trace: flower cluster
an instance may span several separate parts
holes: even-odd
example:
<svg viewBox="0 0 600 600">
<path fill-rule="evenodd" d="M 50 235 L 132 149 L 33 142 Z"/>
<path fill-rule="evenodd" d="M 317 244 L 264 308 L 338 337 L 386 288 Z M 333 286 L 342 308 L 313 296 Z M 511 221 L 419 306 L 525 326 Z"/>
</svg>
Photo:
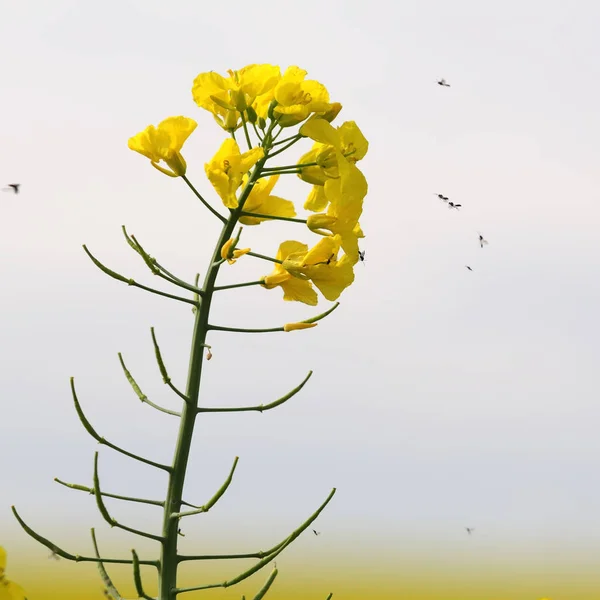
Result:
<svg viewBox="0 0 600 600">
<path fill-rule="evenodd" d="M 368 183 L 356 163 L 367 154 L 368 142 L 354 121 L 347 121 L 336 128 L 332 123 L 342 109 L 341 104 L 331 101 L 324 84 L 306 78 L 307 72 L 293 65 L 282 74 L 278 66 L 253 64 L 236 71 L 228 71 L 228 78 L 213 72 L 199 74 L 193 82 L 192 93 L 195 104 L 211 113 L 218 125 L 229 134 L 210 161 L 205 164 L 206 175 L 223 204 L 230 212 L 229 223 L 233 220 L 247 226 L 255 226 L 265 221 L 282 220 L 298 222 L 323 238 L 311 248 L 300 241 L 288 240 L 281 243 L 275 257 L 254 254 L 248 249 L 235 249 L 240 237 L 230 239 L 220 250 L 222 259 L 231 264 L 246 253 L 274 262 L 274 270 L 259 282 L 267 289 L 282 287 L 284 299 L 316 306 L 318 298 L 315 286 L 327 300 L 335 300 L 354 280 L 354 265 L 360 260 L 358 239 L 365 237 L 359 224 Z M 181 153 L 183 145 L 198 124 L 190 118 L 179 116 L 165 119 L 157 127 L 151 126 L 129 140 L 129 147 L 150 159 L 153 166 L 171 177 L 181 177 L 192 187 L 186 177 L 186 163 Z M 293 174 L 311 186 L 303 208 L 311 213 L 306 219 L 298 218 L 293 201 L 272 194 L 280 176 Z M 307 137 L 314 142 L 312 148 L 291 165 L 267 167 L 267 162 Z M 235 136 L 241 130 L 248 149 L 243 152 Z M 299 125 L 299 132 L 280 140 L 281 133 Z"/>
</svg>

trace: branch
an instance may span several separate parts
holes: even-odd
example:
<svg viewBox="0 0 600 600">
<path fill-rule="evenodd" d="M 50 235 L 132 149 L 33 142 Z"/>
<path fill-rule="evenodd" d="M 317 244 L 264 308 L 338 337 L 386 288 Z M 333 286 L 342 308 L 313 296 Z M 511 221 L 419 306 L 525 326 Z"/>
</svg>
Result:
<svg viewBox="0 0 600 600">
<path fill-rule="evenodd" d="M 55 554 L 63 558 L 76 562 L 97 562 L 116 564 L 132 564 L 132 559 L 119 559 L 92 557 L 73 555 L 58 547 L 54 543 L 38 534 L 25 523 L 18 513 L 15 507 L 11 505 L 11 509 L 18 522 L 28 535 L 49 549 Z M 140 560 L 140 564 L 153 566 L 159 568 L 159 561 L 153 560 Z"/>
<path fill-rule="evenodd" d="M 190 188 L 197 197 L 213 215 L 215 215 L 223 224 L 227 223 L 227 219 L 219 213 L 204 199 L 187 178 L 185 175 L 181 176 L 181 177 Z"/>
<path fill-rule="evenodd" d="M 270 588 L 278 574 L 277 568 L 275 567 L 267 580 L 264 585 L 255 596 L 253 600 L 262 600 Z"/>
<path fill-rule="evenodd" d="M 171 514 L 171 519 L 179 519 L 183 517 L 208 512 L 223 495 L 231 483 L 239 458 L 240 457 L 235 457 L 231 470 L 226 480 L 212 498 L 203 506 L 196 510 Z"/>
<path fill-rule="evenodd" d="M 106 522 L 112 527 L 116 527 L 124 530 L 136 535 L 154 540 L 156 541 L 163 542 L 164 538 L 159 536 L 138 530 L 119 523 L 115 519 L 111 517 L 104 503 L 100 489 L 98 470 L 98 452 L 95 452 L 94 459 L 94 472 L 93 477 L 94 489 L 94 493 L 99 511 Z"/>
<path fill-rule="evenodd" d="M 102 492 L 101 495 L 107 497 L 132 502 L 148 504 L 163 507 L 164 505 L 164 501 L 159 501 L 125 496 Z M 58 478 L 54 478 L 54 481 L 68 488 L 87 492 L 92 495 L 95 494 L 94 488 L 90 488 L 82 485 L 69 483 L 64 482 Z"/>
<path fill-rule="evenodd" d="M 114 600 L 124 600 L 114 585 L 105 568 L 100 558 L 94 527 L 91 530 L 92 539 L 96 556 L 99 562 L 97 564 L 101 579 L 106 587 L 105 594 Z"/>
<path fill-rule="evenodd" d="M 127 369 L 124 363 L 121 353 L 119 351 L 118 356 L 125 375 L 128 381 L 136 394 L 142 403 L 145 403 L 159 411 L 167 414 L 176 416 L 180 417 L 182 415 L 179 413 L 162 407 L 150 401 L 147 397 L 141 390 L 129 371 Z"/>
<path fill-rule="evenodd" d="M 140 568 L 140 563 L 136 551 L 132 549 L 133 562 L 133 566 L 134 582 L 136 590 L 138 596 L 146 600 L 157 600 L 144 592 L 141 575 Z"/>
<path fill-rule="evenodd" d="M 151 334 L 155 352 L 156 359 L 159 367 L 160 372 L 163 378 L 163 382 L 169 386 L 173 391 L 187 403 L 191 402 L 188 396 L 183 393 L 171 383 L 171 380 L 168 374 L 161 355 L 160 349 L 158 345 L 154 331 L 154 327 L 151 327 Z"/>
<path fill-rule="evenodd" d="M 269 328 L 261 329 L 250 329 L 230 327 L 219 326 L 207 324 L 207 330 L 223 331 L 230 332 L 253 333 L 281 332 L 285 331 L 284 327 Z M 329 309 L 323 313 L 314 317 L 299 322 L 302 323 L 314 323 L 319 321 L 326 317 L 331 313 L 339 306 L 339 302 L 337 302 Z"/>
<path fill-rule="evenodd" d="M 182 288 L 194 292 L 196 295 L 203 296 L 203 290 L 177 277 L 157 262 L 157 260 L 146 252 L 134 235 L 129 236 L 124 225 L 121 227 L 128 244 L 132 247 L 134 251 L 140 255 L 153 274 L 158 276 L 167 281 Z"/>
<path fill-rule="evenodd" d="M 128 284 L 128 285 L 142 289 L 151 293 L 190 304 L 197 305 L 196 301 L 157 290 L 138 283 L 134 280 L 130 278 L 127 278 L 111 270 L 106 267 L 92 255 L 85 245 L 83 245 L 84 250 L 96 266 L 106 274 L 113 278 Z"/>
<path fill-rule="evenodd" d="M 181 593 L 222 587 L 226 588 L 236 584 L 249 577 L 262 568 L 271 561 L 304 532 L 317 518 L 334 496 L 336 489 L 334 488 L 321 506 L 298 528 L 294 531 L 285 539 L 266 553 L 260 553 L 264 557 L 251 568 L 234 578 L 221 583 L 185 588 L 181 588 L 174 590 L 175 595 Z M 219 557 L 197 556 L 178 556 L 180 562 L 186 560 L 205 560 L 211 558 L 243 558 L 256 557 L 259 553 L 253 555 L 227 555 Z"/>
<path fill-rule="evenodd" d="M 246 407 L 240 407 L 222 408 L 218 407 L 212 408 L 206 408 L 198 407 L 197 411 L 198 413 L 205 412 L 243 412 L 254 411 L 263 412 L 274 408 L 284 403 L 298 393 L 304 386 L 312 375 L 312 369 L 301 383 L 287 394 L 273 402 L 265 405 L 261 404 L 261 405 Z"/>
<path fill-rule="evenodd" d="M 122 454 L 129 457 L 159 469 L 164 470 L 170 473 L 172 468 L 169 466 L 154 462 L 129 452 L 109 442 L 99 435 L 93 428 L 85 416 L 82 410 L 75 391 L 74 378 L 71 376 L 70 381 L 72 393 L 76 411 L 86 431 L 97 441 L 101 444 L 105 445 Z"/>
</svg>

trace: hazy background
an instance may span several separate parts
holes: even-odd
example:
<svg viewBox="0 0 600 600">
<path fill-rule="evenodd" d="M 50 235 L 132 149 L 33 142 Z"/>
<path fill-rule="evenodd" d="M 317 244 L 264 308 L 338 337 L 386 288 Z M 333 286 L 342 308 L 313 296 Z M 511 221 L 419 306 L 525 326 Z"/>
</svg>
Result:
<svg viewBox="0 0 600 600">
<path fill-rule="evenodd" d="M 254 336 L 211 334 L 214 357 L 204 370 L 203 403 L 233 405 L 273 401 L 299 383 L 310 368 L 316 372 L 302 393 L 279 409 L 263 414 L 201 416 L 185 495 L 191 503 L 203 503 L 222 483 L 236 454 L 241 457 L 233 486 L 212 512 L 184 522 L 184 552 L 253 551 L 272 546 L 311 514 L 335 485 L 339 492 L 315 525 L 322 535 L 305 534 L 278 562 L 285 597 L 367 597 L 462 599 L 593 598 L 599 591 L 600 509 L 597 348 L 600 268 L 598 147 L 600 91 L 600 6 L 593 2 L 475 1 L 240 3 L 138 0 L 23 2 L 3 3 L 0 14 L 1 92 L 0 185 L 22 182 L 21 194 L 1 193 L 0 246 L 0 543 L 9 550 L 9 572 L 35 597 L 50 593 L 51 586 L 90 573 L 89 598 L 102 598 L 93 567 L 47 561 L 47 551 L 25 536 L 9 513 L 12 503 L 39 532 L 75 553 L 89 554 L 89 527 L 96 525 L 102 548 L 124 555 L 137 541 L 104 525 L 91 497 L 59 487 L 52 478 L 90 485 L 95 444 L 81 427 L 70 400 L 68 377 L 75 376 L 83 408 L 101 436 L 158 461 L 171 460 L 177 420 L 139 403 L 122 374 L 116 354 L 120 350 L 143 391 L 155 402 L 177 408 L 155 365 L 149 330 L 153 325 L 175 384 L 184 387 L 193 317 L 188 305 L 172 303 L 108 279 L 93 266 L 80 247 L 84 243 L 107 265 L 148 285 L 159 285 L 122 239 L 123 223 L 162 264 L 184 278 L 205 269 L 219 226 L 180 181 L 163 176 L 127 147 L 128 137 L 168 116 L 183 114 L 199 122 L 185 149 L 189 178 L 219 207 L 202 167 L 225 137 L 208 113 L 197 108 L 190 95 L 193 78 L 202 71 L 236 69 L 254 62 L 302 66 L 345 106 L 337 121 L 356 120 L 371 145 L 361 165 L 370 183 L 363 216 L 365 265 L 356 265 L 356 283 L 342 295 L 339 309 L 312 331 Z M 281 290 L 222 291 L 214 304 L 212 323 L 267 328 L 314 315 L 319 309 L 281 302 Z M 165 476 L 100 447 L 100 474 L 104 491 L 162 498 Z M 299 225 L 265 224 L 245 229 L 243 242 L 258 252 L 273 255 L 282 239 L 317 240 Z M 159 510 L 113 503 L 108 506 L 119 521 L 158 532 Z M 268 263 L 245 258 L 222 270 L 221 282 L 250 281 L 270 271 Z M 310 188 L 293 177 L 279 182 L 275 192 L 301 205 Z M 261 574 L 236 589 L 200 597 L 232 598 L 259 588 Z M 436 192 L 464 205 L 460 212 L 448 210 Z M 192 581 L 215 579 L 204 564 Z M 482 251 L 476 242 L 479 230 L 490 242 Z M 288 164 L 310 145 L 283 155 Z M 124 569 L 125 592 L 132 595 L 131 577 Z M 451 88 L 435 85 L 444 76 Z"/>
</svg>

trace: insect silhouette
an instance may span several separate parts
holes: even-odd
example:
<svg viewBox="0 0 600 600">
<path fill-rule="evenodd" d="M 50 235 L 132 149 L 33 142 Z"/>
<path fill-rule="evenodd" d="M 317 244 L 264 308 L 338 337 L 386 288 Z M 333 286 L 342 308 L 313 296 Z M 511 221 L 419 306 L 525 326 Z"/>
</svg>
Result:
<svg viewBox="0 0 600 600">
<path fill-rule="evenodd" d="M 449 208 L 452 209 L 454 209 L 453 208 L 457 210 L 462 206 L 461 204 L 457 204 L 450 201 L 448 203 Z"/>
<path fill-rule="evenodd" d="M 465 264 L 466 268 L 470 271 L 474 271 L 473 270 L 470 266 L 466 265 Z"/>
<path fill-rule="evenodd" d="M 312 529 L 313 533 L 317 536 L 320 535 L 321 532 L 317 532 L 317 531 L 313 529 L 313 531 Z"/>
<path fill-rule="evenodd" d="M 359 257 L 359 261 L 364 263 L 365 259 L 365 255 L 366 251 L 362 251 L 358 250 Z"/>
<path fill-rule="evenodd" d="M 483 248 L 483 246 L 488 244 L 488 241 L 484 239 L 482 235 L 480 233 L 479 235 L 479 239 L 480 247 Z"/>
<path fill-rule="evenodd" d="M 450 199 L 442 194 L 436 194 L 437 197 L 443 201 L 446 202 Z"/>
<path fill-rule="evenodd" d="M 474 530 L 474 528 L 465 527 L 465 529 L 470 536 Z"/>
<path fill-rule="evenodd" d="M 444 78 L 443 78 L 438 81 L 437 82 L 438 85 L 445 87 L 450 87 L 450 83 L 449 85 Z"/>
<path fill-rule="evenodd" d="M 16 183 L 18 184 L 8 184 L 7 188 L 5 188 L 4 187 L 4 191 L 10 191 L 8 188 L 11 188 L 14 193 L 17 194 L 19 193 L 20 184 Z"/>
</svg>

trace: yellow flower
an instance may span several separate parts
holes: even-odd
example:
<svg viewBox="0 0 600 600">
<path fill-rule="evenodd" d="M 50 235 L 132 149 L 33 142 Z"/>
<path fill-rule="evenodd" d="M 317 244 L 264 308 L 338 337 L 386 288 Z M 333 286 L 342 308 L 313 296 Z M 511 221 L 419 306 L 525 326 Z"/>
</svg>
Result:
<svg viewBox="0 0 600 600">
<path fill-rule="evenodd" d="M 357 237 L 365 237 L 358 223 L 363 207 L 363 200 L 367 193 L 368 188 L 366 180 L 361 171 L 353 163 L 343 160 L 340 163 L 340 178 L 327 181 L 324 187 L 326 197 L 329 202 L 327 213 L 314 215 L 307 219 L 307 226 L 316 233 L 323 235 L 328 235 L 323 230 L 329 230 L 332 234 L 340 236 L 341 246 L 351 262 L 355 264 L 359 258 Z"/>
<path fill-rule="evenodd" d="M 181 148 L 189 136 L 193 132 L 197 125 L 195 121 L 187 117 L 179 116 L 166 118 L 156 127 L 150 125 L 145 130 L 130 138 L 128 142 L 128 147 L 150 159 L 152 165 L 160 171 L 172 177 L 184 176 L 186 172 L 186 163 L 181 154 Z M 162 167 L 158 164 L 162 159 L 171 170 Z"/>
<path fill-rule="evenodd" d="M 263 288 L 270 289 L 280 286 L 284 293 L 284 301 L 298 301 L 313 306 L 317 305 L 318 301 L 317 295 L 309 281 L 295 277 L 289 272 L 279 263 L 275 263 L 274 269 L 272 273 L 264 278 Z M 285 261 L 289 255 L 296 253 L 306 253 L 308 250 L 308 246 L 296 241 L 286 241 L 281 244 L 276 255 L 276 259 L 280 261 Z"/>
<path fill-rule="evenodd" d="M 284 331 L 287 332 L 298 330 L 306 329 L 314 327 L 318 325 L 318 323 L 295 322 L 297 323 L 289 323 L 284 325 Z"/>
<path fill-rule="evenodd" d="M 18 585 L 8 580 L 5 576 L 5 572 L 7 559 L 7 555 L 5 549 L 0 546 L 0 600 L 27 600 L 23 589 Z"/>
<path fill-rule="evenodd" d="M 264 150 L 260 148 L 254 148 L 242 154 L 235 140 L 228 138 L 223 143 L 218 151 L 209 163 L 205 164 L 205 171 L 208 178 L 219 195 L 227 208 L 233 209 L 238 206 L 236 192 L 242 182 L 244 176 L 264 155 Z"/>
<path fill-rule="evenodd" d="M 283 261 L 282 267 L 294 276 L 304 279 L 310 279 L 327 300 L 336 300 L 345 288 L 352 284 L 354 280 L 353 263 L 349 256 L 345 255 L 338 261 L 337 257 L 341 244 L 341 236 L 337 235 L 321 239 L 310 251 L 300 251 L 292 253 Z"/>
<path fill-rule="evenodd" d="M 307 118 L 311 113 L 325 113 L 332 110 L 332 106 L 329 102 L 329 94 L 325 86 L 315 80 L 304 80 L 308 72 L 293 65 L 287 69 L 282 77 L 274 88 L 274 98 L 278 103 L 273 112 L 282 116 L 278 122 L 283 126 L 289 126 L 299 123 Z"/>
<path fill-rule="evenodd" d="M 346 159 L 354 163 L 364 158 L 368 150 L 368 142 L 354 121 L 349 121 L 345 122 L 338 128 L 333 127 L 325 118 L 315 118 L 306 122 L 300 129 L 300 133 L 322 144 L 330 145 L 344 155 Z"/>
<path fill-rule="evenodd" d="M 231 238 L 222 246 L 220 256 L 230 264 L 234 264 L 238 258 L 246 254 L 251 251 L 251 248 L 240 249 L 236 249 L 233 247 L 236 241 L 234 238 Z"/>
<path fill-rule="evenodd" d="M 225 78 L 217 73 L 212 72 L 199 74 L 194 81 L 192 91 L 193 98 L 197 105 L 211 112 L 219 125 L 224 129 L 228 131 L 234 130 L 240 126 L 240 112 L 255 103 L 257 98 L 270 93 L 272 99 L 272 90 L 281 78 L 279 67 L 266 64 L 251 64 L 238 71 L 228 70 L 229 77 Z"/>
<path fill-rule="evenodd" d="M 294 208 L 293 202 L 270 194 L 279 178 L 279 175 L 274 175 L 268 179 L 262 178 L 257 181 L 249 195 L 242 209 L 246 212 L 292 218 L 296 216 L 296 212 Z M 259 217 L 243 216 L 238 220 L 245 225 L 257 225 L 266 219 Z"/>
</svg>

